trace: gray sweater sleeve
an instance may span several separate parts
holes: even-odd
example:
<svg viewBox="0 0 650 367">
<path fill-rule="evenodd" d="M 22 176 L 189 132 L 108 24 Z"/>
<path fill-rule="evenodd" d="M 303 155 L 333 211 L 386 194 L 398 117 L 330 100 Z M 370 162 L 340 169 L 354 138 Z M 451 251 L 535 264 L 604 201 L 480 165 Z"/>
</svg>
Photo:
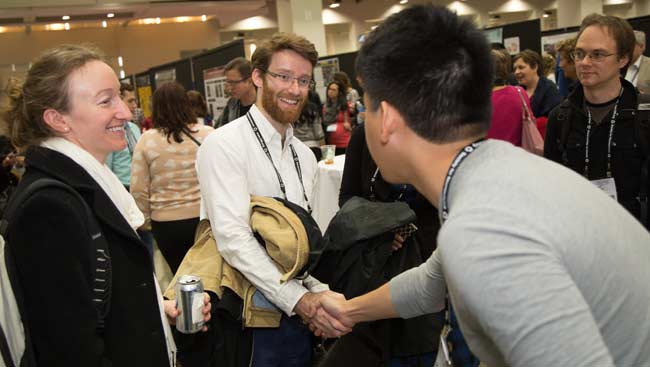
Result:
<svg viewBox="0 0 650 367">
<path fill-rule="evenodd" d="M 432 255 L 427 261 L 416 268 L 411 269 L 397 276 L 390 281 L 390 286 L 391 300 L 399 315 L 403 318 L 410 318 L 425 314 L 437 312 L 443 309 L 445 305 L 445 285 L 437 250 Z"/>
</svg>

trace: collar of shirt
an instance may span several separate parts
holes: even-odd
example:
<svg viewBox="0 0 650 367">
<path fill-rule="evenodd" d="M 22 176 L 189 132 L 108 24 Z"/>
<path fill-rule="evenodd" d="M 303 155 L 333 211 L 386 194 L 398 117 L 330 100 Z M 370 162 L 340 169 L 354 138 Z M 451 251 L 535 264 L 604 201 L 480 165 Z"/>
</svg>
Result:
<svg viewBox="0 0 650 367">
<path fill-rule="evenodd" d="M 627 70 L 625 78 L 636 86 L 636 81 L 638 74 L 638 70 L 639 70 L 643 55 L 641 55 L 636 61 L 635 63 L 630 65 Z"/>
<path fill-rule="evenodd" d="M 256 104 L 251 106 L 249 111 L 258 127 L 266 143 L 271 150 L 271 142 L 275 141 L 279 141 L 281 145 L 282 138 L 280 134 L 259 109 Z M 284 151 L 293 138 L 293 128 L 290 123 L 285 133 L 285 143 L 282 149 Z"/>
</svg>

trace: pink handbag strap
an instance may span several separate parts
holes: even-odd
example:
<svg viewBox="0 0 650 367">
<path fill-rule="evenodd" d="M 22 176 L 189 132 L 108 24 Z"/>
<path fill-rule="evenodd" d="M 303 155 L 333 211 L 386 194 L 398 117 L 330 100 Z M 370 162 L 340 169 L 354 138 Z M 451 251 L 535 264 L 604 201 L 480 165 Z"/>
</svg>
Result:
<svg viewBox="0 0 650 367">
<path fill-rule="evenodd" d="M 533 120 L 532 114 L 529 110 L 527 105 L 525 101 L 520 87 L 515 87 L 519 95 L 520 99 L 522 103 L 522 107 L 525 114 L 525 117 L 530 120 Z"/>
</svg>

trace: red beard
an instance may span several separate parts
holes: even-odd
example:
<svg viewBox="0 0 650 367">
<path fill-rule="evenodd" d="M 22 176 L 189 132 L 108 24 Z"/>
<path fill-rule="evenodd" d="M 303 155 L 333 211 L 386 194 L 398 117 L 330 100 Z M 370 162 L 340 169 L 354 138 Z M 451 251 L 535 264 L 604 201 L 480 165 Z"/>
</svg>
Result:
<svg viewBox="0 0 650 367">
<path fill-rule="evenodd" d="M 279 103 L 277 99 L 281 97 L 279 92 L 269 87 L 269 86 L 265 78 L 263 81 L 262 106 L 264 109 L 276 122 L 284 124 L 291 124 L 297 121 L 306 103 L 306 98 L 302 97 L 299 98 L 297 108 L 293 110 L 284 110 L 280 108 Z M 288 98 L 293 99 L 293 96 Z"/>
</svg>

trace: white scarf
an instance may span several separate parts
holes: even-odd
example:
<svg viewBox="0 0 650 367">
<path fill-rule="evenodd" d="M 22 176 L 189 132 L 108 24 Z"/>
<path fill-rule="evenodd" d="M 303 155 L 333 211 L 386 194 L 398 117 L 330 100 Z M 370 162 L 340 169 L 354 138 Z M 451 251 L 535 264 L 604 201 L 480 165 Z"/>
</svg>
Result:
<svg viewBox="0 0 650 367">
<path fill-rule="evenodd" d="M 101 163 L 86 150 L 71 142 L 61 137 L 51 137 L 42 142 L 40 146 L 54 150 L 65 155 L 81 166 L 100 186 L 120 212 L 129 224 L 135 230 L 144 224 L 144 216 L 137 206 L 132 196 L 126 189 L 116 176 L 106 165 Z"/>
<path fill-rule="evenodd" d="M 106 165 L 101 163 L 86 150 L 71 142 L 63 138 L 57 137 L 51 137 L 41 143 L 42 147 L 48 148 L 63 154 L 78 164 L 97 182 L 132 228 L 135 230 L 144 224 L 144 216 L 137 206 L 132 196 L 126 189 L 113 172 Z M 162 301 L 162 295 L 154 274 L 154 281 L 156 289 L 158 304 L 167 346 L 168 355 L 170 360 L 170 366 L 176 366 L 175 362 L 176 347 L 173 339 L 171 330 L 164 311 L 164 307 Z"/>
</svg>

